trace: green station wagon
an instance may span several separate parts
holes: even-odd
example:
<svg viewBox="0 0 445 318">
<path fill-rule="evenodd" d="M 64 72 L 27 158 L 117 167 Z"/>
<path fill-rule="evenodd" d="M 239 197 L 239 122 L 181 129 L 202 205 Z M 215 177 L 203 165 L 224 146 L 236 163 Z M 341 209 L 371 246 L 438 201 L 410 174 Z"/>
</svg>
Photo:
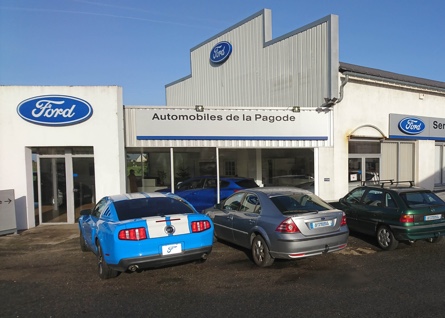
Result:
<svg viewBox="0 0 445 318">
<path fill-rule="evenodd" d="M 439 242 L 445 234 L 445 202 L 429 190 L 414 186 L 412 181 L 395 182 L 389 180 L 373 186 L 361 186 L 354 189 L 336 203 L 331 204 L 345 212 L 349 229 L 358 232 L 376 237 L 379 246 L 384 250 L 392 250 L 397 248 L 399 241 L 404 241 L 412 243 L 417 240 L 425 240 L 432 243 Z"/>
</svg>

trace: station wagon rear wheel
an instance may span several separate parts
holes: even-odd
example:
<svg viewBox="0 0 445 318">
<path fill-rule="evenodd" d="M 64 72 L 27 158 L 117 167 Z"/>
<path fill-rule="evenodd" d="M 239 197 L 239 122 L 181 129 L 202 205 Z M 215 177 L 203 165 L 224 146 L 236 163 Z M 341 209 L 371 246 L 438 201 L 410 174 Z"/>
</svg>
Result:
<svg viewBox="0 0 445 318">
<path fill-rule="evenodd" d="M 388 251 L 393 250 L 397 248 L 399 242 L 396 240 L 392 232 L 388 226 L 385 225 L 381 225 L 377 230 L 377 237 L 378 245 L 384 250 Z"/>
<path fill-rule="evenodd" d="M 98 252 L 97 251 L 98 271 L 99 277 L 102 279 L 106 279 L 113 278 L 119 275 L 119 272 L 110 268 L 109 267 L 105 260 L 103 256 L 103 252 L 101 247 L 100 244 L 97 244 Z"/>
<path fill-rule="evenodd" d="M 440 237 L 435 237 L 426 239 L 427 242 L 432 243 L 437 243 L 441 241 L 442 241 L 443 237 L 444 236 L 438 236 Z"/>
<path fill-rule="evenodd" d="M 272 265 L 274 261 L 274 258 L 270 255 L 268 246 L 267 245 L 264 239 L 259 235 L 258 235 L 253 239 L 252 246 L 252 256 L 255 263 L 257 265 L 261 267 L 267 267 Z"/>
</svg>

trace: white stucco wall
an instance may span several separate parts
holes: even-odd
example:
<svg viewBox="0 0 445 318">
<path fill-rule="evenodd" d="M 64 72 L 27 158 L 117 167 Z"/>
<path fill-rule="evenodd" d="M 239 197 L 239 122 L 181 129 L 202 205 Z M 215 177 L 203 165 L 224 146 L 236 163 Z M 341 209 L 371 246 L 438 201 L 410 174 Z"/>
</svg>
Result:
<svg viewBox="0 0 445 318">
<path fill-rule="evenodd" d="M 335 186 L 324 198 L 329 199 L 338 199 L 348 192 L 348 136 L 355 131 L 354 136 L 359 135 L 363 137 L 379 137 L 381 131 L 386 139 L 389 135 L 389 113 L 404 114 L 411 116 L 419 116 L 445 118 L 445 93 L 435 93 L 407 86 L 401 87 L 366 81 L 351 77 L 344 88 L 343 100 L 333 107 L 334 119 L 334 155 L 333 153 Z M 431 189 L 434 187 L 434 160 L 435 156 L 434 141 L 416 141 L 415 184 Z M 362 126 L 371 125 L 377 129 Z"/>
<path fill-rule="evenodd" d="M 421 140 L 416 143 L 415 155 L 418 168 L 419 167 L 416 171 L 415 176 L 417 181 L 416 185 L 429 189 L 433 189 L 434 187 L 435 157 L 435 141 L 429 140 Z"/>
<path fill-rule="evenodd" d="M 96 199 L 111 194 L 125 192 L 125 159 L 122 88 L 115 86 L 0 86 L 0 105 L 2 112 L 0 119 L 0 189 L 15 189 L 17 229 L 26 229 L 34 226 L 34 213 L 31 147 L 55 147 L 88 146 L 94 148 L 95 175 L 96 181 Z M 17 107 L 23 100 L 42 95 L 66 95 L 76 97 L 86 101 L 93 107 L 93 116 L 80 124 L 58 127 L 50 127 L 31 123 L 21 118 L 17 112 Z"/>
</svg>

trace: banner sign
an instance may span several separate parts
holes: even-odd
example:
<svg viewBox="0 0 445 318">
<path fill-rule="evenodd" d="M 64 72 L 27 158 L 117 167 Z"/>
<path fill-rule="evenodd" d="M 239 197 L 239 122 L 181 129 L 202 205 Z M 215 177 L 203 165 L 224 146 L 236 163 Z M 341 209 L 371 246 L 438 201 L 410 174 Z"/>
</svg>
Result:
<svg viewBox="0 0 445 318">
<path fill-rule="evenodd" d="M 330 114 L 307 111 L 296 113 L 289 110 L 272 110 L 246 109 L 238 110 L 234 109 L 222 110 L 206 109 L 201 112 L 197 111 L 193 108 L 188 109 L 168 108 L 147 108 L 136 109 L 136 134 L 138 140 L 260 140 L 327 140 L 330 132 Z"/>
<path fill-rule="evenodd" d="M 413 139 L 418 140 L 422 139 L 431 140 L 445 140 L 445 119 L 441 118 L 437 118 L 396 114 L 390 114 L 389 127 L 389 138 Z"/>
</svg>

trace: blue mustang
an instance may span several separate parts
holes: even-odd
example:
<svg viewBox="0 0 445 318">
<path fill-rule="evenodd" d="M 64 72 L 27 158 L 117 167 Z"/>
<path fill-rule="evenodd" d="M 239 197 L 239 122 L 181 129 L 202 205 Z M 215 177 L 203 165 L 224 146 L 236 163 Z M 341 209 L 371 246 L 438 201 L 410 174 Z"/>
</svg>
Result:
<svg viewBox="0 0 445 318">
<path fill-rule="evenodd" d="M 79 219 L 80 239 L 80 246 L 82 251 L 91 251 L 97 255 L 99 278 L 106 279 L 114 277 L 125 271 L 138 271 L 144 269 L 197 260 L 205 260 L 212 250 L 214 226 L 210 218 L 197 212 L 190 203 L 176 195 L 157 193 L 131 193 L 104 197 L 98 202 L 93 210 L 83 210 Z"/>
</svg>

